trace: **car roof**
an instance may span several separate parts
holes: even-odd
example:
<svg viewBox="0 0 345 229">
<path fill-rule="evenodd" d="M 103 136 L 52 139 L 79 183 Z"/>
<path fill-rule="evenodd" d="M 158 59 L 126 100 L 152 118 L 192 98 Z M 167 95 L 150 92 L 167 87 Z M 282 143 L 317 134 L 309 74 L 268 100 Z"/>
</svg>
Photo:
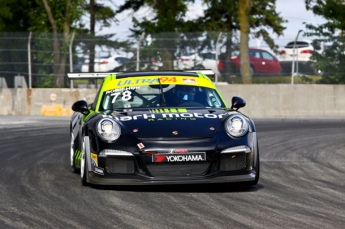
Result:
<svg viewBox="0 0 345 229">
<path fill-rule="evenodd" d="M 105 91 L 110 90 L 118 88 L 138 86 L 153 85 L 158 85 L 160 84 L 165 85 L 174 84 L 194 86 L 199 86 L 211 88 L 216 88 L 215 86 L 208 76 L 200 72 L 195 72 L 173 71 L 140 71 L 136 72 L 129 72 L 112 74 L 105 77 L 102 89 L 100 90 Z"/>
<path fill-rule="evenodd" d="M 198 74 L 194 72 L 190 72 L 168 71 L 150 71 L 146 72 L 132 72 L 120 73 L 116 75 L 116 77 L 117 79 L 122 78 L 134 77 L 151 76 L 184 76 L 199 77 L 199 75 Z"/>
</svg>

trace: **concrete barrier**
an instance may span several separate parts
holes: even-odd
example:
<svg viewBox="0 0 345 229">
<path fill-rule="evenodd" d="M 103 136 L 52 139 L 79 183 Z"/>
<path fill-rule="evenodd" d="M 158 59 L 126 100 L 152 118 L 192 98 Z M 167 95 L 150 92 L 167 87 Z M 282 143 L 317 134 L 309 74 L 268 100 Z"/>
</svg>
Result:
<svg viewBox="0 0 345 229">
<path fill-rule="evenodd" d="M 305 84 L 293 85 L 275 84 L 277 85 L 221 85 L 217 86 L 227 102 L 230 106 L 232 96 L 239 96 L 246 100 L 247 105 L 240 111 L 251 117 L 264 118 L 270 118 L 275 117 L 279 118 L 300 117 L 345 117 L 345 85 L 321 85 L 317 84 L 309 85 Z"/>
<path fill-rule="evenodd" d="M 270 85 L 217 85 L 227 103 L 230 107 L 232 96 L 239 96 L 246 100 L 247 105 L 239 111 L 253 118 L 274 118 L 307 117 L 345 117 L 345 85 L 286 85 L 282 84 Z M 72 113 L 71 107 L 74 102 L 81 99 L 85 100 L 89 103 L 93 102 L 98 89 L 36 89 L 20 88 L 16 89 L 0 88 L 0 115 L 21 115 L 25 116 L 29 115 L 54 116 L 70 116 Z"/>
</svg>

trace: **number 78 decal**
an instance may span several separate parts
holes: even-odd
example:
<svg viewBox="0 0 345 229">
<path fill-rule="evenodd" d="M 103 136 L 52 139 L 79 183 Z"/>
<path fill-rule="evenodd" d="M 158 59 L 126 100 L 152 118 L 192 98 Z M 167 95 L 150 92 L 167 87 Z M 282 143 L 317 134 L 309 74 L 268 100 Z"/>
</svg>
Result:
<svg viewBox="0 0 345 229">
<path fill-rule="evenodd" d="M 115 103 L 116 99 L 122 94 L 121 100 L 124 101 L 128 101 L 132 98 L 132 94 L 131 96 L 132 92 L 130 91 L 126 91 L 122 92 L 116 92 L 111 94 L 111 96 L 114 96 L 112 102 L 113 103 Z"/>
</svg>

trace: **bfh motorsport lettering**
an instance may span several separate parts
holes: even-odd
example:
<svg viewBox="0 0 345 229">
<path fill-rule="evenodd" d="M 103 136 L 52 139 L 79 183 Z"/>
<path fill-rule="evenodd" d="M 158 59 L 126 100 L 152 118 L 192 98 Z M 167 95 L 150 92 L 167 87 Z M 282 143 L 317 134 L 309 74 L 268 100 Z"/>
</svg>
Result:
<svg viewBox="0 0 345 229">
<path fill-rule="evenodd" d="M 123 121 L 142 120 L 142 119 L 150 121 L 155 121 L 168 120 L 166 121 L 173 120 L 196 120 L 196 118 L 198 118 L 221 119 L 225 114 L 212 114 L 192 113 L 162 113 L 160 114 L 147 114 L 128 116 L 124 116 L 114 117 L 117 121 Z"/>
</svg>

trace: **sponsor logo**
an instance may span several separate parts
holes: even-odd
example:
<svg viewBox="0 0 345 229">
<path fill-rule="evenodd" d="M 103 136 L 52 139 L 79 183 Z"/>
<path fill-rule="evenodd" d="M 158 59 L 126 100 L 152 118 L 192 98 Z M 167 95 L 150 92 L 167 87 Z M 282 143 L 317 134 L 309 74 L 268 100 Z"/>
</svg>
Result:
<svg viewBox="0 0 345 229">
<path fill-rule="evenodd" d="M 178 153 L 188 153 L 188 150 L 186 149 L 170 149 L 169 152 L 169 154 Z"/>
<path fill-rule="evenodd" d="M 91 171 L 93 171 L 93 172 L 101 175 L 105 175 L 104 174 L 103 168 L 98 167 L 98 155 L 94 153 L 89 154 L 91 155 Z"/>
<path fill-rule="evenodd" d="M 123 92 L 129 90 L 136 90 L 141 88 L 137 86 L 133 86 L 135 87 L 129 87 L 119 88 L 111 90 L 106 91 L 106 94 L 110 94 L 118 92 Z"/>
<path fill-rule="evenodd" d="M 174 152 L 177 153 L 188 153 L 188 150 L 186 149 L 175 149 Z"/>
<path fill-rule="evenodd" d="M 184 78 L 182 79 L 183 83 L 196 84 L 196 80 L 194 79 Z"/>
<path fill-rule="evenodd" d="M 163 83 L 176 82 L 176 77 L 161 77 L 157 78 L 146 78 L 134 79 L 130 79 L 118 80 L 117 86 L 122 86 L 139 85 L 147 85 Z"/>
<path fill-rule="evenodd" d="M 163 162 L 195 162 L 206 161 L 206 158 L 205 153 L 189 153 L 187 154 L 169 154 L 153 155 L 152 158 L 152 162 L 160 163 Z"/>
<path fill-rule="evenodd" d="M 98 158 L 97 154 L 91 153 L 91 165 L 94 166 L 98 166 Z"/>
<path fill-rule="evenodd" d="M 137 145 L 139 149 L 143 149 L 145 147 L 143 143 L 141 143 L 137 144 Z"/>
<path fill-rule="evenodd" d="M 187 109 L 183 108 L 166 108 L 162 109 L 151 109 L 149 110 L 151 114 L 152 113 L 187 113 Z"/>
<path fill-rule="evenodd" d="M 81 151 L 80 150 L 76 150 L 74 153 L 75 163 L 76 165 L 80 165 L 81 163 Z"/>
</svg>

